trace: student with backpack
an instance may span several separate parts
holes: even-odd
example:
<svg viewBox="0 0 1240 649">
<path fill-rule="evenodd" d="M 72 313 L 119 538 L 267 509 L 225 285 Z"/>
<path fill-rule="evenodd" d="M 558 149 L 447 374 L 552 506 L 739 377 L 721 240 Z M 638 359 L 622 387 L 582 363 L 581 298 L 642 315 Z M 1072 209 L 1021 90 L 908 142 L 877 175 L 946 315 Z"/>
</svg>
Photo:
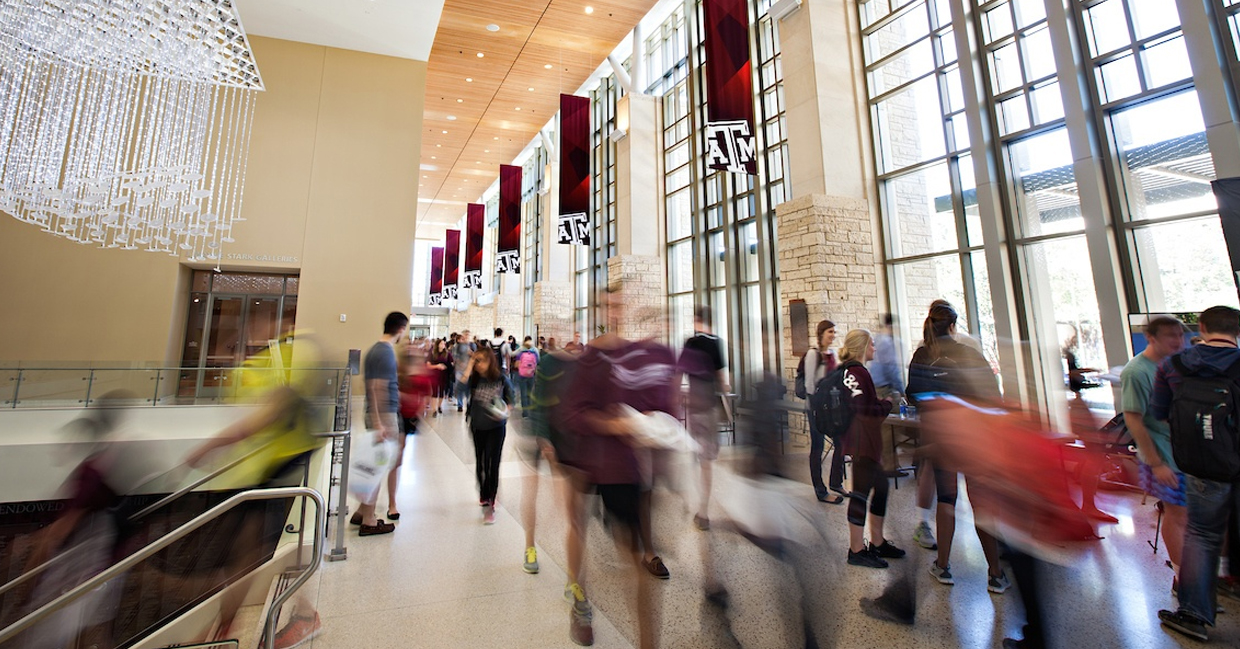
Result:
<svg viewBox="0 0 1240 649">
<path fill-rule="evenodd" d="M 914 352 L 909 369 L 908 396 L 923 410 L 934 405 L 917 403 L 921 395 L 946 394 L 959 397 L 975 405 L 997 406 L 1001 400 L 994 374 L 984 356 L 974 348 L 955 340 L 958 315 L 950 304 L 940 300 L 933 303 L 923 325 L 923 344 Z M 949 465 L 945 466 L 935 457 L 934 444 L 937 432 L 931 425 L 922 425 L 920 432 L 922 449 L 930 459 L 938 501 L 936 514 L 937 556 L 929 571 L 943 585 L 954 585 L 949 563 L 955 531 L 955 511 L 960 474 Z M 974 523 L 988 566 L 988 590 L 996 595 L 1005 592 L 1011 585 L 1000 564 L 997 539 Z"/>
<path fill-rule="evenodd" d="M 512 360 L 513 371 L 519 392 L 523 419 L 528 418 L 536 372 L 540 357 L 538 351 L 534 349 L 531 336 L 526 336 L 520 349 L 513 355 Z"/>
<path fill-rule="evenodd" d="M 837 362 L 834 352 L 830 348 L 836 337 L 835 324 L 829 320 L 821 320 L 816 327 L 817 348 L 810 348 L 798 364 L 794 391 L 797 397 L 807 401 L 807 415 L 811 443 L 809 459 L 811 477 L 817 500 L 831 504 L 840 504 L 848 493 L 843 487 L 844 454 L 839 445 L 841 440 L 834 440 L 834 448 L 829 477 L 830 492 L 822 478 L 822 466 L 825 449 L 825 436 L 816 425 L 808 402 L 818 382 L 836 368 Z M 830 491 L 834 491 L 840 495 L 832 495 Z"/>
<path fill-rule="evenodd" d="M 907 554 L 884 537 L 883 530 L 889 487 L 889 479 L 882 467 L 882 424 L 892 407 L 891 400 L 879 400 L 871 375 L 864 364 L 873 359 L 875 349 L 872 335 L 865 329 L 855 329 L 847 333 L 839 354 L 840 366 L 819 383 L 813 398 L 815 417 L 829 432 L 839 434 L 838 427 L 847 426 L 846 438 L 853 461 L 852 486 L 848 511 L 850 546 L 847 557 L 847 564 L 872 568 L 887 568 L 887 558 L 902 558 Z M 867 505 L 869 509 L 869 544 L 864 541 Z"/>
<path fill-rule="evenodd" d="M 1240 331 L 1240 310 L 1218 305 L 1201 312 L 1198 322 L 1203 342 L 1166 359 L 1157 369 L 1148 413 L 1158 420 L 1167 421 L 1171 432 L 1171 448 L 1174 461 L 1186 476 L 1187 527 L 1182 550 L 1177 611 L 1160 610 L 1158 615 L 1162 625 L 1204 642 L 1208 639 L 1206 627 L 1215 623 L 1217 572 L 1223 536 L 1230 517 L 1240 516 L 1240 350 L 1236 347 Z"/>
</svg>

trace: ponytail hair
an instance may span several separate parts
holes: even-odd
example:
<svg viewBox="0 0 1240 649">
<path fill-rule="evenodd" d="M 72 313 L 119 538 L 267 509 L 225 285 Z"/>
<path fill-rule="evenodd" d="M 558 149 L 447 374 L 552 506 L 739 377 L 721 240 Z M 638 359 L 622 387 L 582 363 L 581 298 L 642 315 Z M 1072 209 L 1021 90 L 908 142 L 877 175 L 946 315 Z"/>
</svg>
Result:
<svg viewBox="0 0 1240 649">
<path fill-rule="evenodd" d="M 923 325 L 923 344 L 927 349 L 932 358 L 938 358 L 940 354 L 939 338 L 950 335 L 950 328 L 956 324 L 958 316 L 955 310 L 947 301 L 939 299 L 933 302 Z"/>
<path fill-rule="evenodd" d="M 865 356 L 873 340 L 872 335 L 868 330 L 862 329 L 854 329 L 847 333 L 841 346 L 838 352 L 838 357 L 841 364 L 846 362 L 853 361 L 861 363 L 865 363 Z"/>
</svg>

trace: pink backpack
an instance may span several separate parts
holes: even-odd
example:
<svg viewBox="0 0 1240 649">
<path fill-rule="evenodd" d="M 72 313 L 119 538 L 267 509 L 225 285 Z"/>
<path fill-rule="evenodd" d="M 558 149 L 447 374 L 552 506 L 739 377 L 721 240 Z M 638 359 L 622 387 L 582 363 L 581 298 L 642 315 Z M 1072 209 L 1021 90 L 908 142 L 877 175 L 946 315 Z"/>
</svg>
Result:
<svg viewBox="0 0 1240 649">
<path fill-rule="evenodd" d="M 535 376 L 537 363 L 537 356 L 535 352 L 526 350 L 520 353 L 518 365 L 518 372 L 520 377 L 525 378 L 531 378 Z"/>
</svg>

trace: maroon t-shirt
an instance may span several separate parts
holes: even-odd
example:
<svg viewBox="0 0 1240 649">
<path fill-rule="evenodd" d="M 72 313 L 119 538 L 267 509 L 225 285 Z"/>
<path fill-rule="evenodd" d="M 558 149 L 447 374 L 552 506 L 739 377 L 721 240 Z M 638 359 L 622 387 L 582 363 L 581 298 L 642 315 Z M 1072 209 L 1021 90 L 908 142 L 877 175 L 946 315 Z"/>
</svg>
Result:
<svg viewBox="0 0 1240 649">
<path fill-rule="evenodd" d="M 643 483 L 639 458 L 648 451 L 630 446 L 627 438 L 598 434 L 599 420 L 611 417 L 617 404 L 625 404 L 640 412 L 659 411 L 674 415 L 678 375 L 675 353 L 669 348 L 651 341 L 626 342 L 616 349 L 603 349 L 591 344 L 578 358 L 576 371 L 564 403 L 564 426 L 566 433 L 576 438 L 571 456 L 563 458 L 563 462 L 584 471 L 592 484 L 639 484 Z"/>
</svg>

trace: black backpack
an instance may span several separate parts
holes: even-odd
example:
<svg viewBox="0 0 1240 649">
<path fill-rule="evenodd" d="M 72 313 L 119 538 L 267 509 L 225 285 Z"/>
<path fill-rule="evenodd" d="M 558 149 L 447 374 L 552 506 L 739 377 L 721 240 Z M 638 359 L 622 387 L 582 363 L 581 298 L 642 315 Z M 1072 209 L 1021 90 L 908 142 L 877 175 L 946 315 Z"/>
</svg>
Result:
<svg viewBox="0 0 1240 649">
<path fill-rule="evenodd" d="M 1201 479 L 1223 482 L 1233 482 L 1240 478 L 1240 407 L 1240 360 L 1233 364 L 1222 376 L 1205 377 L 1191 374 L 1183 364 L 1179 354 L 1170 360 L 1183 379 L 1180 387 L 1176 390 L 1172 401 L 1169 419 L 1173 456 L 1181 471 Z"/>
<path fill-rule="evenodd" d="M 816 384 L 814 393 L 808 397 L 815 427 L 818 432 L 835 440 L 849 430 L 854 416 L 852 405 L 852 394 L 850 389 L 844 385 L 844 374 L 846 369 L 861 364 L 854 361 L 850 361 L 841 365 L 825 376 Z"/>
<path fill-rule="evenodd" d="M 816 348 L 811 348 L 801 358 L 797 367 L 794 384 L 794 393 L 797 398 L 804 399 L 808 398 L 806 371 L 806 359 L 811 352 L 818 356 L 818 363 L 821 364 L 823 360 L 822 355 Z"/>
</svg>

